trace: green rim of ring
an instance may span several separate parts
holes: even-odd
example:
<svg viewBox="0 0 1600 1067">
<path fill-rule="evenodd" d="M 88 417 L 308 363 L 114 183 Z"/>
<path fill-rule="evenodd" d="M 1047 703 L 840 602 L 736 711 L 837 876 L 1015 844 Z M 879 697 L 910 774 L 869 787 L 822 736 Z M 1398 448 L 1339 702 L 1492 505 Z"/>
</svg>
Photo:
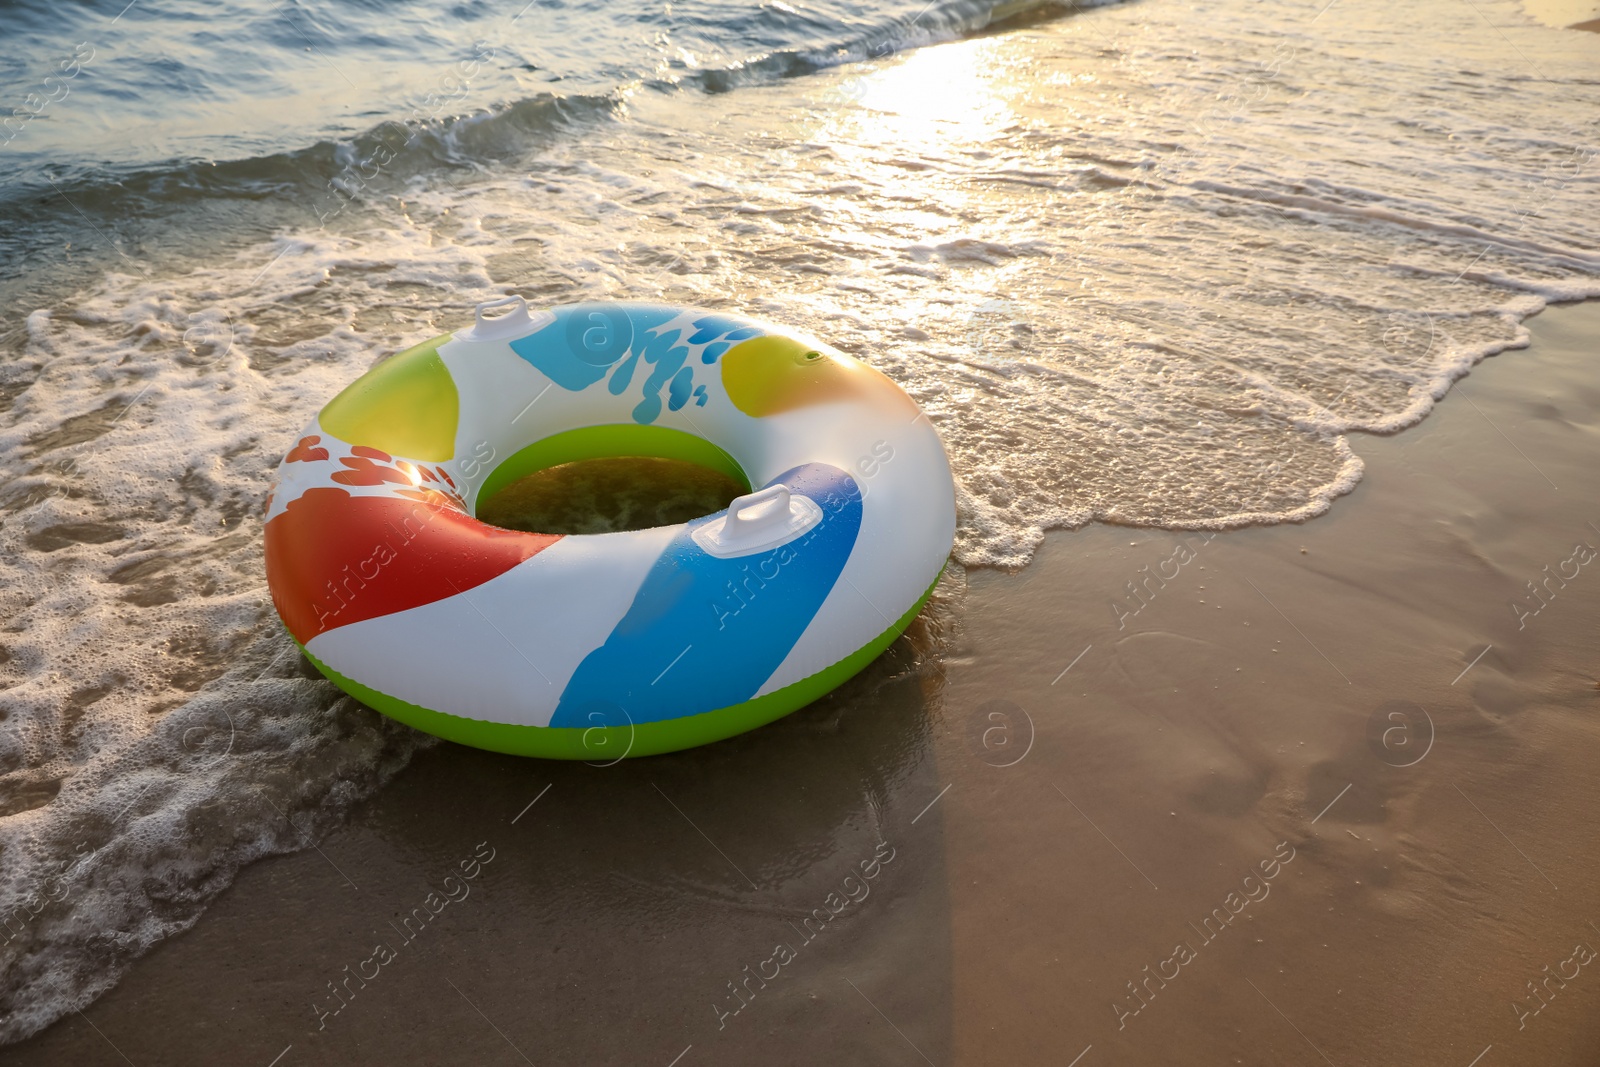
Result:
<svg viewBox="0 0 1600 1067">
<path fill-rule="evenodd" d="M 937 585 L 938 575 L 919 599 L 893 624 L 866 645 L 824 670 L 770 693 L 742 703 L 696 715 L 626 726 L 581 728 L 528 726 L 471 719 L 420 707 L 361 684 L 336 672 L 300 646 L 302 652 L 318 670 L 344 691 L 375 710 L 419 730 L 461 744 L 506 754 L 599 762 L 665 753 L 718 741 L 772 722 L 837 688 L 877 658 L 917 616 Z"/>
<path fill-rule="evenodd" d="M 740 464 L 723 448 L 692 434 L 671 428 L 636 424 L 603 424 L 566 431 L 538 441 L 521 449 L 496 466 L 484 483 L 476 498 L 482 502 L 523 476 L 558 465 L 586 460 L 634 457 L 662 458 L 691 462 L 727 475 L 749 492 L 752 486 Z"/>
</svg>

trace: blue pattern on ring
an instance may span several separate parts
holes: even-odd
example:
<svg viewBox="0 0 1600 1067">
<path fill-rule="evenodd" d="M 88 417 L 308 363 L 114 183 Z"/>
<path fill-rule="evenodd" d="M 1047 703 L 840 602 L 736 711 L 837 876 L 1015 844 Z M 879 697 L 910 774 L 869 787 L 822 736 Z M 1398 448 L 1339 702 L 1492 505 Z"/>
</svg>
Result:
<svg viewBox="0 0 1600 1067">
<path fill-rule="evenodd" d="M 824 512 L 820 522 L 800 538 L 769 551 L 724 560 L 710 555 L 693 540 L 689 532 L 718 516 L 695 520 L 673 539 L 645 578 L 630 607 L 604 643 L 584 659 L 565 688 L 550 724 L 558 728 L 595 726 L 593 708 L 607 706 L 604 725 L 624 726 L 616 711 L 635 724 L 683 717 L 691 709 L 723 708 L 750 700 L 787 656 L 833 588 L 855 546 L 862 517 L 862 495 L 856 481 L 841 468 L 809 462 L 772 480 L 814 500 Z"/>
<path fill-rule="evenodd" d="M 722 315 L 707 313 L 694 318 L 687 329 L 658 330 L 685 312 L 665 305 L 590 302 L 555 309 L 555 322 L 509 343 L 512 350 L 566 391 L 581 392 L 611 374 L 607 389 L 618 397 L 631 387 L 641 360 L 652 368 L 641 384 L 642 398 L 630 413 L 638 424 L 653 424 L 663 409 L 662 390 L 667 388 L 666 408 L 676 412 L 691 401 L 702 407 L 709 398 L 704 385 L 694 383 L 696 366 L 691 349 L 699 349 L 699 365 L 711 365 L 736 342 L 763 334 L 762 329 Z"/>
</svg>

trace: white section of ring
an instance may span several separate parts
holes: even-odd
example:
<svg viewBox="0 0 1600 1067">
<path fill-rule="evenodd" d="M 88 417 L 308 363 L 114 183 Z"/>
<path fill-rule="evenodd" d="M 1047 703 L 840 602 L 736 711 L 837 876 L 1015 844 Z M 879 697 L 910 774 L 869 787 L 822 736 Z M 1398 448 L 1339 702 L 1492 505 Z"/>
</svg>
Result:
<svg viewBox="0 0 1600 1067">
<path fill-rule="evenodd" d="M 334 629 L 311 639 L 306 648 L 331 669 L 408 703 L 472 719 L 528 726 L 547 726 L 568 681 L 585 656 L 603 643 L 629 608 L 649 569 L 682 527 L 665 527 L 621 533 L 565 537 L 499 577 L 441 601 Z"/>
<path fill-rule="evenodd" d="M 764 695 L 817 673 L 860 649 L 891 626 L 925 591 L 947 558 L 956 523 L 953 489 L 942 444 L 925 416 L 896 426 L 884 426 L 881 418 L 864 428 L 868 433 L 849 437 L 861 450 L 854 459 L 836 463 L 854 476 L 864 495 L 862 521 L 854 551 L 828 596 L 799 639 L 756 695 Z"/>
</svg>

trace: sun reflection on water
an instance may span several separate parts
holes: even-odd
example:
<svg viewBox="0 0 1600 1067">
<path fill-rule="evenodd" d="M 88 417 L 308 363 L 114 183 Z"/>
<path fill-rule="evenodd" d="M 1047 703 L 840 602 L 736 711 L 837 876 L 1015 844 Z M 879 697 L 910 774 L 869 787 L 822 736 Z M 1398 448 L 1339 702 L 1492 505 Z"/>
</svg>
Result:
<svg viewBox="0 0 1600 1067">
<path fill-rule="evenodd" d="M 1014 121 L 1014 115 L 1000 84 L 1007 70 L 992 39 L 973 39 L 917 51 L 850 82 L 848 92 L 858 98 L 858 106 L 842 115 L 840 133 L 877 145 L 899 147 L 909 156 L 944 157 L 954 146 L 992 140 Z"/>
</svg>

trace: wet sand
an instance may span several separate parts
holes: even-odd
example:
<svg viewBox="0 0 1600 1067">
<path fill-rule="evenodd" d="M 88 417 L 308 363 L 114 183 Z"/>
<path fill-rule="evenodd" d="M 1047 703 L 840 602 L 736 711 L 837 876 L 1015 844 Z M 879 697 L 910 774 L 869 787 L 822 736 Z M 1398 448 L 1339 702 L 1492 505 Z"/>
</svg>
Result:
<svg viewBox="0 0 1600 1067">
<path fill-rule="evenodd" d="M 1600 732 L 1600 566 L 1575 545 L 1600 546 L 1599 402 L 1592 361 L 1600 303 L 1553 309 L 1531 321 L 1533 347 L 1482 363 L 1422 426 L 1392 438 L 1355 438 L 1368 473 L 1355 492 L 1313 523 L 1204 535 L 1098 526 L 1052 536 L 1027 570 L 952 575 L 910 635 L 841 692 L 767 729 L 705 749 L 602 768 L 518 760 L 444 744 L 428 751 L 318 848 L 252 865 L 190 931 L 161 945 L 89 1009 L 6 1051 L 6 1063 L 659 1063 L 1230 1063 L 1585 1064 L 1599 1055 L 1600 848 L 1585 822 L 1600 800 L 1593 755 Z"/>
<path fill-rule="evenodd" d="M 1307 526 L 1236 531 L 1211 541 L 1100 528 L 1058 537 L 1023 576 L 975 575 L 963 616 L 962 670 L 952 669 L 944 700 L 953 720 L 997 695 L 1016 703 L 1038 727 L 1033 752 L 1010 771 L 951 761 L 944 830 L 953 900 L 954 1062 L 1039 1062 L 1095 1046 L 1082 1063 L 1388 1063 L 1457 1065 L 1511 1063 L 1592 1064 L 1600 1054 L 1600 977 L 1581 961 L 1600 943 L 1599 851 L 1586 824 L 1600 797 L 1593 769 L 1600 708 L 1600 574 L 1583 561 L 1600 542 L 1593 354 L 1600 304 L 1551 311 L 1533 321 L 1534 348 L 1483 363 L 1416 432 L 1354 442 L 1368 473 L 1353 495 Z M 1141 606 L 1125 590 L 1187 542 L 1195 556 Z M 1566 570 L 1546 587 L 1547 607 L 1530 595 L 1524 583 Z M 1294 855 L 1268 884 L 1261 874 L 1286 846 Z"/>
<path fill-rule="evenodd" d="M 1600 31 L 1600 4 L 1593 0 L 1523 0 L 1523 6 L 1531 16 L 1547 25 L 1579 30 Z"/>
</svg>

